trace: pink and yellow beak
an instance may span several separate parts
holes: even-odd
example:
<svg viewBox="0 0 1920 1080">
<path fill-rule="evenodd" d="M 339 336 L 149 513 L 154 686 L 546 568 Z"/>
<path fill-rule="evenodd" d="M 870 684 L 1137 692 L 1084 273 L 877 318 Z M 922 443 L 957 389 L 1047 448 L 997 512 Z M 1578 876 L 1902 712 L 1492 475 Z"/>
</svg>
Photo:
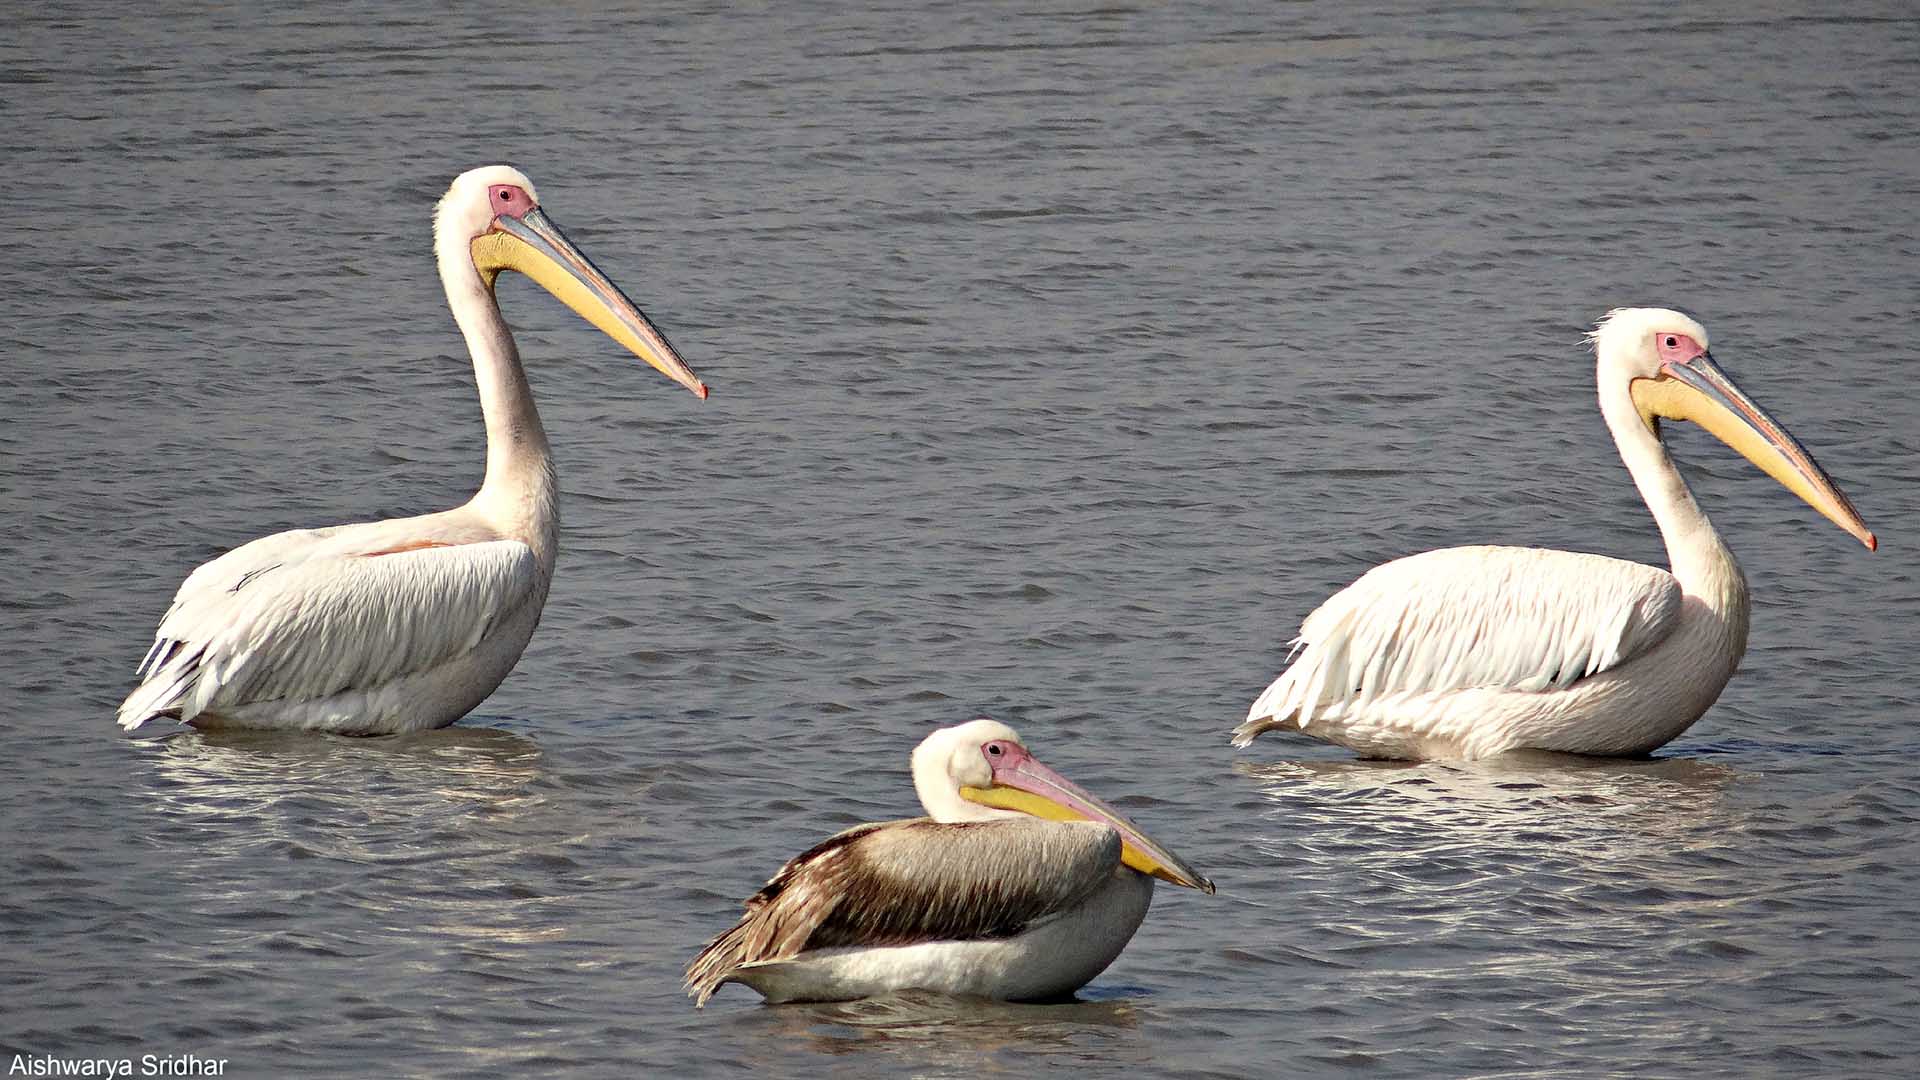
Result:
<svg viewBox="0 0 1920 1080">
<path fill-rule="evenodd" d="M 1652 428 L 1656 418 L 1691 420 L 1705 428 L 1873 551 L 1878 541 L 1845 495 L 1805 448 L 1787 430 L 1733 383 L 1704 350 L 1682 362 L 1664 362 L 1657 377 L 1634 379 L 1629 390 L 1642 417 Z"/>
<path fill-rule="evenodd" d="M 986 788 L 962 786 L 960 797 L 982 805 L 1022 812 L 1048 820 L 1097 822 L 1113 828 L 1122 838 L 1122 862 L 1137 871 L 1178 885 L 1214 893 L 1214 885 L 1113 808 L 1033 758 L 1019 744 L 1003 743 L 1005 752 L 997 758 L 989 757 L 993 782 Z"/>
<path fill-rule="evenodd" d="M 503 215 L 495 219 L 493 229 L 473 239 L 471 249 L 476 266 L 489 283 L 504 269 L 525 273 L 599 329 L 670 378 L 705 399 L 709 391 L 656 326 L 536 206 L 517 216 Z"/>
</svg>

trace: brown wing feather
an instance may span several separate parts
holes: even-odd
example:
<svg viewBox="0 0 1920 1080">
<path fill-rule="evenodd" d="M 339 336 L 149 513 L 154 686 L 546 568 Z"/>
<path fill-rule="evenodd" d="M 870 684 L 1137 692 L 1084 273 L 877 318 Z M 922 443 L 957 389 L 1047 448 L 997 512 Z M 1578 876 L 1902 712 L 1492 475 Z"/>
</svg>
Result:
<svg viewBox="0 0 1920 1080">
<path fill-rule="evenodd" d="M 835 835 L 786 864 L 760 891 L 746 901 L 746 913 L 738 924 L 709 943 L 686 970 L 686 989 L 701 1005 L 743 965 L 790 959 L 807 950 L 845 946 L 893 946 L 931 941 L 992 939 L 1016 935 L 1038 920 L 1075 907 L 1106 881 L 1119 864 L 1121 845 L 1117 832 L 1100 824 L 1027 820 L 957 823 L 918 819 L 858 826 Z"/>
</svg>

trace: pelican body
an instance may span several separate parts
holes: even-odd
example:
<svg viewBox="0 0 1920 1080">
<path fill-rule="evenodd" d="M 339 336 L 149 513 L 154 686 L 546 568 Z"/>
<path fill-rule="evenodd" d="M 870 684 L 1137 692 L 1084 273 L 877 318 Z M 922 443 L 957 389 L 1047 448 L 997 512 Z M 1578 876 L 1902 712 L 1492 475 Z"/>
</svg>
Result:
<svg viewBox="0 0 1920 1080">
<path fill-rule="evenodd" d="M 1671 570 L 1590 554 L 1531 548 L 1480 546 L 1428 551 L 1376 567 L 1309 614 L 1293 644 L 1293 662 L 1255 701 L 1232 741 L 1242 747 L 1268 729 L 1299 730 L 1374 757 L 1472 759 L 1520 749 L 1603 755 L 1642 755 L 1674 739 L 1711 707 L 1737 667 L 1746 646 L 1750 614 L 1749 587 L 1732 554 L 1695 502 L 1659 436 L 1660 419 L 1693 420 L 1706 428 L 1872 550 L 1876 537 L 1813 456 L 1712 361 L 1706 329 L 1684 314 L 1664 309 L 1619 309 L 1593 330 L 1600 410 L 1665 542 Z"/>
<path fill-rule="evenodd" d="M 488 696 L 516 664 L 541 615 L 557 554 L 557 489 L 548 442 L 493 286 L 500 272 L 525 273 L 630 351 L 704 399 L 708 391 L 652 322 L 546 217 L 529 178 L 508 166 L 489 166 L 459 175 L 439 204 L 435 220 L 436 259 L 451 310 L 471 352 L 488 437 L 486 471 L 481 489 L 463 506 L 422 516 L 285 532 L 254 540 L 196 569 L 180 587 L 138 672 L 144 679 L 119 708 L 118 723 L 130 730 L 161 716 L 204 727 L 278 728 L 361 734 L 391 733 L 449 725 Z"/>
<path fill-rule="evenodd" d="M 1113 809 L 1032 758 L 1011 727 L 984 718 L 932 733 L 912 753 L 913 779 L 928 818 L 853 826 L 791 860 L 752 898 L 740 923 L 710 942 L 687 969 L 686 988 L 700 1006 L 724 983 L 742 982 L 771 1002 L 852 1000 L 910 988 L 1010 1000 L 1050 999 L 1068 995 L 1098 975 L 1118 956 L 1146 916 L 1156 878 L 1212 893 L 1213 885 Z"/>
</svg>

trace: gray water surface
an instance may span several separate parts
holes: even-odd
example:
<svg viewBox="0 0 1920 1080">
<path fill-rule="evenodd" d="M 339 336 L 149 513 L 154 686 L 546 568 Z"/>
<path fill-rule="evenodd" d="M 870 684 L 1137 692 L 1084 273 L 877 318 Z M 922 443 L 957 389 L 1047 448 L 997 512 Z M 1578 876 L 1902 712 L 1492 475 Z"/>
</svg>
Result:
<svg viewBox="0 0 1920 1080">
<path fill-rule="evenodd" d="M 10 241 L 0 267 L 5 650 L 0 652 L 0 1055 L 227 1058 L 226 1076 L 1053 1075 L 1068 1067 L 1139 1076 L 1895 1076 L 1920 1068 L 1920 782 L 1916 782 L 1914 309 L 1920 297 L 1920 26 L 1910 5 L 1606 5 L 732 6 L 650 2 L 617 10 L 474 4 L 414 17 L 374 3 L 278 13 L 17 4 L 0 48 L 0 133 Z M 1884 541 L 1872 555 L 1698 429 L 1669 429 L 1696 492 L 1743 561 L 1757 597 L 1750 654 L 1714 710 L 1652 760 L 1379 764 L 1301 738 L 1225 743 L 1308 610 L 1376 562 L 1440 545 L 1504 541 L 1662 561 L 1663 548 L 1599 422 L 1582 332 L 1609 306 L 1682 305 L 1708 324 L 1716 357 L 1833 470 Z M 550 214 L 656 319 L 715 391 L 704 404 L 639 364 L 523 279 L 501 286 L 560 462 L 564 551 L 543 625 L 512 678 L 459 727 L 407 738 L 120 737 L 111 718 L 175 586 L 194 565 L 262 533 L 453 506 L 479 482 L 484 448 L 468 363 L 432 270 L 430 209 L 457 171 L 503 159 L 529 171 Z M 906 754 L 925 732 L 984 712 L 1015 724 L 1040 758 L 1120 806 L 1220 885 L 1217 897 L 1166 888 L 1129 950 L 1071 1004 L 1002 1005 L 910 994 L 861 1004 L 769 1008 L 738 987 L 696 1012 L 678 989 L 683 965 L 781 861 L 849 823 L 915 814 Z"/>
</svg>

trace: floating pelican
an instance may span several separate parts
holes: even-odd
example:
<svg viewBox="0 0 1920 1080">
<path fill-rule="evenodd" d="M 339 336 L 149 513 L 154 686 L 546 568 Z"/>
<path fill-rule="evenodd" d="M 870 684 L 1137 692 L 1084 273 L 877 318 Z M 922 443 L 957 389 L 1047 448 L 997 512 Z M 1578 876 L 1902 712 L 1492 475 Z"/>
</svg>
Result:
<svg viewBox="0 0 1920 1080">
<path fill-rule="evenodd" d="M 437 727 L 451 723 L 489 696 L 516 663 L 538 622 L 549 588 L 557 547 L 557 488 L 546 439 L 514 342 L 495 299 L 494 281 L 506 269 L 526 274 L 619 343 L 704 399 L 708 391 L 655 326 L 545 217 L 529 178 L 507 166 L 490 166 L 459 175 L 439 205 L 435 220 L 437 265 L 454 315 L 472 354 L 489 443 L 484 483 L 465 506 L 422 516 L 281 533 L 252 541 L 196 569 L 181 586 L 140 669 L 143 680 L 119 708 L 119 723 L 130 730 L 161 715 L 201 726 L 300 729 L 371 735 Z"/>
<path fill-rule="evenodd" d="M 1521 748 L 1589 754 L 1644 754 L 1678 736 L 1714 703 L 1745 651 L 1750 595 L 1739 566 L 1689 492 L 1659 437 L 1659 419 L 1694 420 L 1873 550 L 1877 542 L 1854 508 L 1804 448 L 1713 364 L 1704 327 L 1685 315 L 1657 308 L 1611 311 L 1592 333 L 1602 414 L 1666 544 L 1671 571 L 1591 554 L 1516 547 L 1462 547 L 1425 552 L 1376 567 L 1307 616 L 1293 645 L 1297 660 L 1257 699 L 1232 740 L 1241 747 L 1268 729 L 1300 730 L 1379 758 L 1477 758 Z"/>
<path fill-rule="evenodd" d="M 1214 886 L 1108 806 L 1033 759 L 1011 727 L 981 718 L 928 736 L 912 753 L 913 783 L 929 818 L 860 825 L 836 834 L 788 863 L 750 900 L 740 923 L 711 941 L 686 971 L 686 988 L 701 1006 L 725 982 L 745 983 L 771 1002 L 848 1000 L 911 988 L 1012 1000 L 1048 999 L 1068 995 L 1107 968 L 1134 934 L 1148 910 L 1155 877 L 1212 894 Z"/>
</svg>

